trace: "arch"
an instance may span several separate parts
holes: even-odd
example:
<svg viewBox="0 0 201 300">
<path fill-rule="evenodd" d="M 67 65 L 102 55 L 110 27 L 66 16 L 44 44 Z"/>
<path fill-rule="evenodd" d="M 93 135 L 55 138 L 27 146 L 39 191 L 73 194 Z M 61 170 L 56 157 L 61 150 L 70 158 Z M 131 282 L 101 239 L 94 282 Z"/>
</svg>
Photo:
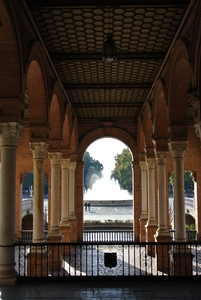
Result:
<svg viewBox="0 0 201 300">
<path fill-rule="evenodd" d="M 49 118 L 50 122 L 49 143 L 50 150 L 55 151 L 61 151 L 61 139 L 62 135 L 61 124 L 61 113 L 59 104 L 59 100 L 57 94 L 54 90 L 50 107 L 50 114 Z"/>
<path fill-rule="evenodd" d="M 121 141 L 127 145 L 129 147 L 132 154 L 134 160 L 137 160 L 138 158 L 136 144 L 135 140 L 131 135 L 124 131 L 120 129 L 116 128 L 111 128 L 110 136 L 109 134 L 108 136 L 103 127 L 101 128 L 99 128 L 92 131 L 83 137 L 79 144 L 77 158 L 78 161 L 82 161 L 83 159 L 84 154 L 88 146 L 92 143 L 101 138 L 107 137 L 114 138 L 115 138 Z"/>
<path fill-rule="evenodd" d="M 33 60 L 30 65 L 28 70 L 27 77 L 27 83 L 28 97 L 30 105 L 30 124 L 47 124 L 47 99 L 46 94 L 45 83 L 43 79 L 43 75 L 40 66 L 36 60 Z"/>
<path fill-rule="evenodd" d="M 168 133 L 167 129 L 168 121 L 168 114 L 167 103 L 165 98 L 164 83 L 160 80 L 158 80 L 154 92 L 154 120 L 153 124 L 154 138 L 156 149 L 157 150 L 162 150 L 167 151 L 168 149 L 168 143 L 167 145 L 168 139 Z"/>
<path fill-rule="evenodd" d="M 0 31 L 0 38 L 1 42 L 0 53 L 0 63 L 1 67 L 0 78 L 1 98 L 15 98 L 19 97 L 21 89 L 21 76 L 20 74 L 21 72 L 19 56 L 18 42 L 17 44 L 16 34 L 14 30 L 14 25 L 13 25 L 9 14 L 4 4 L 4 1 L 0 1 L 1 20 L 2 24 Z"/>
<path fill-rule="evenodd" d="M 70 137 L 72 130 L 72 115 L 69 103 L 66 108 L 66 111 L 63 125 L 62 134 L 63 142 L 62 151 L 63 157 L 64 155 L 67 156 L 69 159 L 70 155 L 70 146 L 71 144 Z"/>
<path fill-rule="evenodd" d="M 146 156 L 152 156 L 154 155 L 153 142 L 152 144 L 153 134 L 153 125 L 151 115 L 151 107 L 149 103 L 147 103 L 145 107 L 145 110 L 143 116 L 144 116 L 143 121 L 143 127 L 145 135 L 145 140 Z"/>
<path fill-rule="evenodd" d="M 77 153 L 78 143 L 78 131 L 77 120 L 78 119 L 74 118 L 73 126 L 73 130 L 71 136 L 71 160 L 74 161 L 76 160 Z"/>
<path fill-rule="evenodd" d="M 137 150 L 139 155 L 139 159 L 143 161 L 144 161 L 145 157 L 145 150 L 144 152 L 145 144 L 145 136 L 143 130 L 143 121 L 141 117 L 140 116 L 138 120 L 137 131 Z"/>
<path fill-rule="evenodd" d="M 175 43 L 170 59 L 170 69 L 169 73 L 167 94 L 168 98 L 169 114 L 169 124 L 186 125 L 187 123 L 187 106 L 188 96 L 187 92 L 189 88 L 192 74 L 191 69 L 189 62 L 189 58 L 187 49 L 183 41 L 179 40 Z M 182 137 L 187 141 L 187 131 L 183 126 L 182 131 L 186 132 L 178 132 L 178 127 L 170 134 L 172 135 L 176 134 L 177 138 Z"/>
</svg>

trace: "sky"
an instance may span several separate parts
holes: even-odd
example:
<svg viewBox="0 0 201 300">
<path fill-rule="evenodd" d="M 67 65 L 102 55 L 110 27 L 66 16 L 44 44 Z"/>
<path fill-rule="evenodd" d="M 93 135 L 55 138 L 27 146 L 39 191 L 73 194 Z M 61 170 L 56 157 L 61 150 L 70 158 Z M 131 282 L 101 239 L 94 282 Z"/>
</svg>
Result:
<svg viewBox="0 0 201 300">
<path fill-rule="evenodd" d="M 87 150 L 90 154 L 90 156 L 94 159 L 99 160 L 99 162 L 103 164 L 104 168 L 104 174 L 109 172 L 111 175 L 111 171 L 114 170 L 115 165 L 115 161 L 114 158 L 117 154 L 121 154 L 123 149 L 128 147 L 125 144 L 118 140 L 113 138 L 102 138 L 92 143 L 87 149 Z"/>
</svg>

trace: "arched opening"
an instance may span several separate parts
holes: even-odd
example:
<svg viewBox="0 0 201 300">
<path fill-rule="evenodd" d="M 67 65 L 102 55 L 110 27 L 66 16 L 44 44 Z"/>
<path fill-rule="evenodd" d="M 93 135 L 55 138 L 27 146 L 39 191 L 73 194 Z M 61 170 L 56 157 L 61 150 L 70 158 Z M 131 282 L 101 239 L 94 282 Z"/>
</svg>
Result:
<svg viewBox="0 0 201 300">
<path fill-rule="evenodd" d="M 83 210 L 84 220 L 84 229 L 95 227 L 104 228 L 104 230 L 110 230 L 116 228 L 120 229 L 124 228 L 133 230 L 133 193 L 132 166 L 131 164 L 133 159 L 130 151 L 126 144 L 114 138 L 102 138 L 92 143 L 86 150 L 83 158 L 85 163 L 84 172 L 84 192 L 83 196 L 84 206 Z"/>
</svg>

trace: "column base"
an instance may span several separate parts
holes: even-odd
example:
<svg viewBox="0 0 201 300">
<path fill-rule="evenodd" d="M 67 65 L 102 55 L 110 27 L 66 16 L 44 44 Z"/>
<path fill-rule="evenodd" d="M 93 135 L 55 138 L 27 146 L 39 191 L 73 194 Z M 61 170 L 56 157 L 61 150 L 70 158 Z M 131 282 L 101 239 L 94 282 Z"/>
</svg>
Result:
<svg viewBox="0 0 201 300">
<path fill-rule="evenodd" d="M 30 277 L 36 277 L 47 276 L 47 253 L 46 253 L 41 249 L 39 250 L 36 251 L 38 252 L 33 251 L 33 252 L 27 254 L 26 259 L 27 257 L 27 276 Z"/>
<path fill-rule="evenodd" d="M 15 263 L 11 264 L 8 264 L 10 265 L 4 264 L 6 265 L 0 264 L 0 285 L 15 285 L 17 282 L 17 273 L 15 269 L 14 270 L 15 264 Z"/>
<path fill-rule="evenodd" d="M 71 228 L 71 242 L 77 242 L 77 220 L 76 218 L 74 219 L 69 219 L 70 224 Z"/>
<path fill-rule="evenodd" d="M 146 227 L 146 242 L 155 242 L 155 238 L 154 237 L 156 233 L 157 227 L 157 225 L 153 224 L 155 225 L 148 225 L 148 224 L 144 227 Z M 147 255 L 152 256 L 150 257 L 155 257 L 155 245 L 151 246 L 152 245 L 147 245 Z"/>
<path fill-rule="evenodd" d="M 156 266 L 157 270 L 168 274 L 170 273 L 170 264 L 169 253 L 171 246 L 172 245 L 156 245 L 155 248 Z M 171 242 L 172 240 L 173 239 L 169 236 L 157 236 L 157 233 L 155 236 L 155 241 L 160 243 L 167 242 Z"/>
<path fill-rule="evenodd" d="M 170 274 L 176 276 L 190 276 L 192 275 L 193 267 L 193 259 L 194 255 L 190 252 L 190 249 L 187 249 L 183 251 L 185 252 L 175 252 L 172 250 L 170 250 Z"/>
<path fill-rule="evenodd" d="M 140 218 L 140 242 L 146 242 L 146 227 L 145 227 L 147 222 L 147 218 Z"/>
</svg>

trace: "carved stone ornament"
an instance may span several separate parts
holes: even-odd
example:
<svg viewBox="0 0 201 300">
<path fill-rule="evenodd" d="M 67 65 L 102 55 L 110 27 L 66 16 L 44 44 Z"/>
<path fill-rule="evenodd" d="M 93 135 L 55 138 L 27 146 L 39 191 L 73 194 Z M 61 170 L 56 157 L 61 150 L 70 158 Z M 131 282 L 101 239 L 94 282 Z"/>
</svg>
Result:
<svg viewBox="0 0 201 300">
<path fill-rule="evenodd" d="M 69 169 L 70 161 L 70 159 L 62 159 L 61 164 L 62 169 Z"/>
<path fill-rule="evenodd" d="M 172 153 L 172 157 L 175 158 L 184 158 L 184 154 L 186 149 L 187 149 L 187 143 L 189 142 L 185 141 L 173 141 L 169 143 L 168 142 L 169 148 L 169 149 Z"/>
<path fill-rule="evenodd" d="M 62 154 L 60 152 L 56 153 L 50 153 L 52 152 L 48 153 L 48 158 L 50 159 L 51 165 L 60 165 L 61 163 Z"/>
<path fill-rule="evenodd" d="M 76 167 L 76 162 L 71 162 L 69 167 L 69 171 L 75 171 Z"/>
<path fill-rule="evenodd" d="M 199 122 L 199 123 L 194 125 L 195 129 L 195 132 L 196 136 L 200 138 L 201 141 L 201 122 Z"/>
<path fill-rule="evenodd" d="M 156 157 L 156 161 L 157 165 L 166 164 L 167 152 L 163 151 L 165 152 L 161 151 L 163 152 L 159 151 L 156 151 L 155 153 Z"/>
<path fill-rule="evenodd" d="M 156 160 L 155 158 L 147 158 L 146 161 L 147 167 L 150 169 L 155 168 Z"/>
<path fill-rule="evenodd" d="M 15 122 L 11 122 L 9 123 L 2 123 L 1 122 L 0 127 L 1 147 L 17 147 L 18 142 L 18 138 L 22 135 L 23 126 Z"/>
<path fill-rule="evenodd" d="M 141 170 L 142 171 L 147 171 L 147 165 L 145 161 L 139 163 Z"/>
<path fill-rule="evenodd" d="M 47 143 L 43 142 L 38 143 L 34 142 L 32 143 L 30 143 L 30 148 L 33 153 L 33 159 L 45 159 L 45 155 L 48 145 Z"/>
</svg>

